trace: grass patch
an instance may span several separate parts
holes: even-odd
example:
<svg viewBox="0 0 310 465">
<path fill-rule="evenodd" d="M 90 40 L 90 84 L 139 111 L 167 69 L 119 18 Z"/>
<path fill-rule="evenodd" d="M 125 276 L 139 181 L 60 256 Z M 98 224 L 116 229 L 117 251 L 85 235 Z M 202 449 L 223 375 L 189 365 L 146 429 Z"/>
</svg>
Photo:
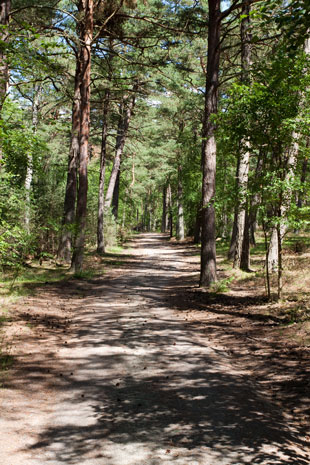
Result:
<svg viewBox="0 0 310 465">
<path fill-rule="evenodd" d="M 220 238 L 222 239 L 217 239 L 216 244 L 216 248 L 217 254 L 224 256 L 226 259 L 227 257 L 230 245 L 230 241 L 228 239 Z"/>
<path fill-rule="evenodd" d="M 73 274 L 73 278 L 85 280 L 91 279 L 98 275 L 98 271 L 97 274 L 95 270 L 85 269 L 87 270 L 82 270 Z"/>
<path fill-rule="evenodd" d="M 309 251 L 310 247 L 310 237 L 307 236 L 287 235 L 284 240 L 284 244 L 283 245 L 284 251 L 289 252 L 291 252 L 301 254 L 306 252 Z"/>
<path fill-rule="evenodd" d="M 0 303 L 5 306 L 9 305 L 19 299 L 34 294 L 36 287 L 49 283 L 62 281 L 70 278 L 68 270 L 64 267 L 60 267 L 51 263 L 41 266 L 38 263 L 34 262 L 32 264 L 18 270 L 18 274 L 13 270 L 5 273 L 0 273 Z"/>
<path fill-rule="evenodd" d="M 115 245 L 115 246 L 108 247 L 107 249 L 107 253 L 115 254 L 119 254 L 123 252 L 124 251 L 124 247 L 123 247 L 119 245 Z"/>
<path fill-rule="evenodd" d="M 309 271 L 310 255 L 310 234 L 304 233 L 297 235 L 293 233 L 289 233 L 285 238 L 283 246 L 283 301 L 273 308 L 274 315 L 283 318 L 283 323 L 290 326 L 298 323 L 302 324 L 309 321 L 310 315 L 310 293 L 306 291 L 310 288 L 310 275 Z M 221 239 L 216 242 L 220 277 L 223 278 L 213 285 L 211 291 L 214 293 L 228 292 L 230 290 L 233 292 L 245 292 L 248 290 L 251 294 L 266 295 L 265 250 L 265 245 L 264 236 L 260 230 L 256 235 L 256 245 L 251 248 L 251 267 L 253 271 L 249 273 L 239 270 L 233 269 L 231 260 L 226 259 L 230 244 L 227 240 Z M 272 273 L 270 276 L 272 295 L 277 287 L 277 273 Z M 294 296 L 294 302 L 291 300 Z"/>
</svg>

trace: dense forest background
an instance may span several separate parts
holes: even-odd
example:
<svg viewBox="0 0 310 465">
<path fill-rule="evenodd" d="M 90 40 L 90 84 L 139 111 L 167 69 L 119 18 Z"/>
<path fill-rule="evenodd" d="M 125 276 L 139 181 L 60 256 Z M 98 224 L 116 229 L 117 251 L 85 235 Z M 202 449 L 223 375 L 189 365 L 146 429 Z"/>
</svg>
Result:
<svg viewBox="0 0 310 465">
<path fill-rule="evenodd" d="M 82 270 L 85 247 L 96 249 L 99 254 L 125 239 L 131 231 L 168 231 L 180 241 L 189 236 L 201 245 L 200 285 L 208 287 L 217 280 L 216 253 L 217 240 L 229 244 L 229 257 L 235 269 L 251 270 L 250 251 L 258 236 L 263 237 L 265 246 L 267 292 L 270 298 L 270 275 L 277 275 L 277 296 L 282 296 L 282 253 L 284 236 L 289 232 L 305 236 L 309 227 L 309 175 L 310 125 L 309 103 L 310 5 L 306 0 L 281 1 L 277 0 L 258 1 L 122 0 L 1 0 L 0 29 L 0 145 L 1 149 L 0 186 L 0 264 L 3 270 L 19 270 L 29 258 L 40 260 L 50 257 L 69 263 L 75 272 Z M 302 241 L 296 241 L 296 247 L 303 247 Z"/>
</svg>

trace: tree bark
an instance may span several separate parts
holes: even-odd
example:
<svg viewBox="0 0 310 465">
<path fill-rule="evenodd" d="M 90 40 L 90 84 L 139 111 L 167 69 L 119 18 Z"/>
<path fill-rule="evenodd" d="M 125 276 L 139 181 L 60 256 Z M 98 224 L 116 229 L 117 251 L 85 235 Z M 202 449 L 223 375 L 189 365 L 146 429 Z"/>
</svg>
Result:
<svg viewBox="0 0 310 465">
<path fill-rule="evenodd" d="M 246 221 L 246 215 L 248 217 L 247 207 L 248 203 L 246 198 L 247 192 L 249 169 L 250 153 L 250 142 L 244 139 L 241 143 L 241 150 L 239 156 L 237 179 L 237 193 L 238 197 L 237 206 L 236 229 L 236 235 L 233 267 L 248 270 L 249 266 L 249 251 L 250 246 L 249 235 L 249 231 L 245 231 L 245 229 L 250 227 L 249 221 Z M 250 83 L 249 75 L 251 64 L 251 49 L 250 42 L 251 38 L 250 29 L 250 2 L 244 2 L 242 9 L 242 13 L 243 17 L 241 23 L 241 27 L 240 31 L 241 35 L 241 62 L 242 72 L 241 81 L 244 83 Z"/>
<path fill-rule="evenodd" d="M 118 219 L 118 215 L 119 199 L 120 181 L 121 167 L 121 163 L 117 174 L 117 175 L 114 188 L 112 200 L 112 213 L 116 221 Z"/>
<path fill-rule="evenodd" d="M 229 251 L 227 256 L 228 260 L 232 260 L 234 257 L 236 248 L 237 232 L 237 222 L 238 216 L 237 211 L 237 207 L 235 204 L 234 218 L 232 232 L 231 238 Z"/>
<path fill-rule="evenodd" d="M 218 99 L 219 72 L 220 50 L 221 26 L 221 21 L 220 0 L 209 0 L 208 45 L 208 54 L 206 84 L 205 101 L 204 118 L 202 135 L 203 139 L 202 148 L 202 168 L 203 172 L 202 187 L 202 233 L 201 256 L 200 286 L 208 287 L 217 279 L 216 268 L 215 223 L 215 211 L 214 207 L 215 187 L 216 160 L 215 124 L 211 117 L 217 113 Z"/>
<path fill-rule="evenodd" d="M 98 211 L 97 234 L 97 252 L 101 254 L 105 253 L 104 232 L 104 188 L 105 182 L 106 160 L 107 145 L 108 123 L 108 113 L 110 98 L 110 92 L 108 88 L 105 92 L 105 95 L 103 107 L 103 113 L 102 136 L 101 144 L 100 165 L 99 183 L 98 206 Z"/>
<path fill-rule="evenodd" d="M 169 182 L 166 189 L 166 207 L 167 211 L 166 220 L 166 224 L 165 228 L 166 232 L 171 230 L 172 216 L 171 218 L 172 203 L 172 199 L 171 186 Z"/>
<path fill-rule="evenodd" d="M 164 233 L 166 232 L 167 228 L 168 217 L 167 210 L 167 186 L 165 185 L 163 186 L 162 203 L 162 217 L 161 232 Z"/>
<path fill-rule="evenodd" d="M 9 78 L 9 69 L 6 55 L 5 50 L 1 46 L 0 55 L 0 114 L 1 114 L 4 101 L 7 95 L 8 90 Z M 8 29 L 11 7 L 11 0 L 0 0 L 0 23 L 1 27 L 0 34 L 0 39 L 3 43 L 7 42 L 9 34 Z"/>
<path fill-rule="evenodd" d="M 282 258 L 282 237 L 280 227 L 280 225 L 278 225 L 277 230 L 278 254 L 278 294 L 277 296 L 279 301 L 282 297 L 283 281 L 283 276 L 282 278 L 283 273 Z"/>
<path fill-rule="evenodd" d="M 27 155 L 27 164 L 25 180 L 25 207 L 24 218 L 25 228 L 28 233 L 30 232 L 30 227 L 31 205 L 31 189 L 33 177 L 33 156 L 30 151 Z M 38 122 L 39 102 L 41 90 L 41 85 L 36 83 L 33 87 L 32 112 L 32 129 L 34 134 L 37 132 Z"/>
<path fill-rule="evenodd" d="M 168 218 L 168 222 L 166 230 L 168 230 L 171 238 L 173 235 L 173 224 L 172 205 L 172 194 L 170 182 L 167 187 L 167 202 Z"/>
<path fill-rule="evenodd" d="M 71 140 L 68 161 L 66 188 L 64 203 L 64 212 L 62 224 L 62 228 L 57 255 L 59 259 L 62 259 L 69 263 L 71 259 L 71 254 L 73 231 L 75 220 L 75 214 L 77 191 L 77 169 L 79 154 L 79 139 L 81 120 L 81 114 L 80 110 L 81 104 L 81 96 L 80 92 L 81 78 L 81 66 L 80 57 L 78 51 L 76 61 L 76 66 L 74 88 L 72 107 Z"/>
<path fill-rule="evenodd" d="M 178 190 L 177 195 L 178 193 L 177 200 L 177 217 L 176 236 L 177 240 L 184 240 L 184 220 L 183 199 L 183 195 L 182 174 L 182 167 L 180 163 L 178 165 Z"/>
<path fill-rule="evenodd" d="M 248 150 L 244 153 L 240 152 L 240 159 L 238 175 L 238 202 L 236 220 L 236 232 L 235 247 L 233 268 L 240 268 L 242 251 L 244 247 L 243 243 L 245 231 L 246 222 L 245 221 L 247 213 L 247 203 L 246 199 L 248 182 L 249 164 L 250 154 Z M 249 222 L 247 222 L 247 227 L 249 226 Z M 246 145 L 249 147 L 249 144 Z"/>
<path fill-rule="evenodd" d="M 244 232 L 243 237 L 241 254 L 240 261 L 240 268 L 241 270 L 249 272 L 250 270 L 250 216 L 248 211 L 248 207 L 246 206 L 245 210 L 244 227 Z"/>
<path fill-rule="evenodd" d="M 112 171 L 110 177 L 108 188 L 106 193 L 105 204 L 105 208 L 109 209 L 111 206 L 115 185 L 119 171 L 120 167 L 121 159 L 123 152 L 131 118 L 135 103 L 135 94 L 138 88 L 138 83 L 135 83 L 132 90 L 133 94 L 131 97 L 125 96 L 120 106 L 120 113 L 117 134 L 116 140 L 115 155 Z"/>
<path fill-rule="evenodd" d="M 91 67 L 91 47 L 93 35 L 93 0 L 79 0 L 79 10 L 84 16 L 80 30 L 80 45 L 81 75 L 80 91 L 81 97 L 81 118 L 79 144 L 79 183 L 76 214 L 76 234 L 71 266 L 74 272 L 78 272 L 82 270 L 84 254 L 87 204 L 87 200 L 88 180 L 87 175 L 88 153 L 90 122 L 90 89 Z"/>
<path fill-rule="evenodd" d="M 0 117 L 1 119 L 3 105 L 8 92 L 9 80 L 9 68 L 5 51 L 5 49 L 1 46 L 0 55 Z M 9 35 L 8 27 L 10 18 L 11 6 L 11 0 L 0 0 L 0 24 L 1 28 L 0 33 L 0 40 L 3 44 L 7 42 Z M 0 139 L 0 170 L 1 172 L 2 160 L 2 143 Z"/>
</svg>

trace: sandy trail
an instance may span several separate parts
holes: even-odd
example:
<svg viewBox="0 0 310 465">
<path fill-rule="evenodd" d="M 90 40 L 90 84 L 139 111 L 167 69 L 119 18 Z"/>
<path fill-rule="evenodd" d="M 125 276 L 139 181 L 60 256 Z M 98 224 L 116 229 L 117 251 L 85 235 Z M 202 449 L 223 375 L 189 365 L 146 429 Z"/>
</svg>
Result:
<svg viewBox="0 0 310 465">
<path fill-rule="evenodd" d="M 276 464 L 309 465 L 309 445 L 305 442 L 303 433 L 261 391 L 259 387 L 229 354 L 212 343 L 199 326 L 190 324 L 169 305 L 171 295 L 177 293 L 188 276 L 184 249 L 172 247 L 162 235 L 144 234 L 135 239 L 125 267 L 117 269 L 100 279 L 61 286 L 49 286 L 50 312 L 53 316 L 53 305 L 63 309 L 62 334 L 57 336 L 47 330 L 35 347 L 31 346 L 31 356 L 21 355 L 17 369 L 2 394 L 1 447 L 1 465 L 169 465 L 209 465 Z"/>
</svg>

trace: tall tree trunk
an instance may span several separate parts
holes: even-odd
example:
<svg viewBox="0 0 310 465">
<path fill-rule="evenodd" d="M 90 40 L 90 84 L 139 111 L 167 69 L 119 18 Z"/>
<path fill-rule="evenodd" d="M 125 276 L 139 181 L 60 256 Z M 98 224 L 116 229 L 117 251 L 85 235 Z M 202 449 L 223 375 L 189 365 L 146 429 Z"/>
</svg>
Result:
<svg viewBox="0 0 310 465">
<path fill-rule="evenodd" d="M 9 76 L 9 69 L 5 49 L 2 45 L 1 47 L 0 52 L 0 115 L 1 115 L 3 104 L 8 92 Z M 11 6 L 11 0 L 0 0 L 0 27 L 1 25 L 0 34 L 0 39 L 3 44 L 8 41 L 9 33 L 8 28 L 10 16 Z"/>
<path fill-rule="evenodd" d="M 64 203 L 64 212 L 62 224 L 62 229 L 58 249 L 57 257 L 64 260 L 69 263 L 71 259 L 71 254 L 73 231 L 75 220 L 75 214 L 77 191 L 77 169 L 79 154 L 79 139 L 81 120 L 81 110 L 80 112 L 81 100 L 80 88 L 81 80 L 81 69 L 80 52 L 77 52 L 74 91 L 72 106 L 71 138 L 68 163 L 66 189 Z"/>
<path fill-rule="evenodd" d="M 33 177 L 33 155 L 30 151 L 27 155 L 27 164 L 25 180 L 25 204 L 24 221 L 26 230 L 30 233 L 30 226 L 31 204 L 31 189 Z M 35 84 L 33 87 L 32 112 L 32 128 L 34 135 L 37 131 L 38 123 L 39 103 L 41 88 L 41 84 Z"/>
<path fill-rule="evenodd" d="M 235 244 L 234 261 L 233 268 L 240 268 L 242 251 L 244 246 L 243 247 L 243 243 L 245 231 L 244 231 L 246 222 L 245 221 L 247 213 L 247 203 L 246 199 L 248 182 L 249 164 L 250 153 L 247 149 L 245 153 L 240 152 L 240 159 L 238 175 L 238 180 L 237 178 L 238 186 L 238 201 L 236 220 L 236 229 L 235 231 L 236 235 Z M 250 144 L 247 144 L 248 149 Z M 247 223 L 247 227 L 250 225 Z"/>
<path fill-rule="evenodd" d="M 204 118 L 202 135 L 203 139 L 202 148 L 202 168 L 203 172 L 202 187 L 202 230 L 200 286 L 208 287 L 217 279 L 216 268 L 215 224 L 215 211 L 214 207 L 215 189 L 216 159 L 215 125 L 212 116 L 217 113 L 218 99 L 219 71 L 221 27 L 221 21 L 220 0 L 209 0 L 208 45 L 208 54 L 206 84 L 205 101 Z"/>
<path fill-rule="evenodd" d="M 255 234 L 257 222 L 257 216 L 258 208 L 260 200 L 260 195 L 258 192 L 254 192 L 251 196 L 249 202 L 249 207 L 248 211 L 249 219 L 248 217 L 249 225 L 249 241 L 250 245 L 255 246 L 256 244 L 255 238 Z M 262 171 L 263 165 L 263 160 L 262 153 L 259 153 L 258 159 L 255 171 L 254 179 L 256 180 L 260 179 Z"/>
<path fill-rule="evenodd" d="M 170 232 L 170 237 L 174 236 L 173 235 L 173 224 L 172 205 L 172 192 L 170 182 L 167 187 L 167 202 L 168 218 L 168 222 L 166 230 Z"/>
<path fill-rule="evenodd" d="M 162 217 L 161 232 L 164 233 L 166 232 L 167 228 L 168 217 L 167 202 L 167 186 L 165 185 L 163 186 L 162 203 Z"/>
<path fill-rule="evenodd" d="M 184 240 L 184 220 L 183 199 L 183 195 L 182 174 L 182 167 L 180 163 L 178 165 L 178 176 L 177 209 L 177 219 L 176 234 L 176 238 L 179 240 Z"/>
<path fill-rule="evenodd" d="M 278 300 L 282 298 L 283 279 L 282 277 L 283 273 L 282 256 L 282 237 L 280 225 L 279 223 L 277 226 L 277 230 L 278 250 L 278 292 L 277 294 Z"/>
<path fill-rule="evenodd" d="M 101 141 L 100 167 L 99 182 L 98 207 L 97 237 L 97 252 L 101 254 L 105 253 L 104 234 L 104 188 L 105 182 L 106 160 L 107 145 L 108 123 L 108 113 L 110 98 L 110 91 L 108 88 L 105 93 L 103 108 L 102 140 Z"/>
<path fill-rule="evenodd" d="M 144 202 L 143 215 L 143 229 L 144 231 L 148 231 L 148 199 L 147 197 Z"/>
<path fill-rule="evenodd" d="M 257 226 L 257 215 L 260 197 L 258 193 L 256 193 L 250 198 L 249 217 L 250 238 L 250 245 L 255 246 L 256 244 L 255 234 Z"/>
<path fill-rule="evenodd" d="M 241 143 L 241 150 L 239 156 L 237 179 L 237 193 L 238 197 L 237 202 L 236 232 L 236 236 L 233 267 L 248 270 L 249 268 L 249 251 L 250 246 L 249 235 L 249 231 L 245 231 L 245 228 L 249 228 L 250 224 L 246 219 L 248 219 L 248 214 L 247 209 L 248 203 L 246 198 L 247 192 L 249 168 L 250 154 L 250 145 L 248 140 L 243 140 Z M 244 84 L 250 82 L 249 74 L 251 65 L 251 49 L 250 42 L 251 38 L 250 27 L 250 2 L 244 2 L 242 9 L 242 18 L 240 31 L 241 35 L 241 59 L 242 73 L 241 80 Z"/>
<path fill-rule="evenodd" d="M 112 202 L 112 213 L 116 221 L 118 219 L 118 215 L 119 199 L 120 180 L 121 168 L 121 163 L 117 174 L 117 175 L 113 193 Z"/>
<path fill-rule="evenodd" d="M 0 50 L 0 117 L 1 119 L 3 105 L 8 92 L 9 80 L 9 68 L 5 51 L 3 44 Z M 4 44 L 7 42 L 9 35 L 8 27 L 10 18 L 11 6 L 11 0 L 0 0 L 0 41 Z M 2 142 L 0 138 L 0 170 L 1 172 L 3 154 L 2 156 Z"/>
<path fill-rule="evenodd" d="M 115 155 L 112 171 L 110 177 L 108 188 L 106 193 L 105 204 L 105 208 L 109 209 L 111 206 L 115 185 L 119 171 L 120 167 L 121 159 L 123 152 L 131 118 L 135 103 L 135 94 L 138 88 L 138 83 L 135 83 L 133 87 L 131 97 L 125 96 L 120 106 L 120 113 L 117 134 L 116 140 Z"/>
<path fill-rule="evenodd" d="M 235 203 L 235 207 L 234 216 L 233 225 L 231 237 L 230 246 L 227 257 L 229 259 L 227 260 L 232 260 L 234 258 L 235 254 L 236 247 L 237 233 L 237 221 L 238 217 L 237 206 Z"/>
<path fill-rule="evenodd" d="M 171 187 L 170 182 L 169 182 L 166 189 L 166 206 L 167 210 L 166 221 L 165 231 L 171 231 L 171 226 L 172 220 L 171 216 L 172 204 L 172 198 Z"/>
<path fill-rule="evenodd" d="M 248 207 L 246 206 L 245 210 L 244 227 L 244 232 L 243 237 L 241 254 L 240 261 L 240 269 L 246 271 L 250 271 L 250 216 L 248 211 Z"/>
<path fill-rule="evenodd" d="M 71 268 L 76 272 L 81 271 L 83 264 L 85 240 L 86 219 L 87 207 L 87 197 L 88 181 L 87 174 L 89 135 L 90 127 L 90 89 L 91 67 L 91 47 L 93 36 L 93 0 L 79 0 L 79 10 L 84 16 L 80 29 L 80 35 L 81 51 L 80 55 L 81 63 L 81 82 L 80 86 L 81 100 L 81 118 L 79 144 L 79 184 L 77 201 L 76 220 L 76 234 L 74 248 L 74 252 L 72 257 Z"/>
<path fill-rule="evenodd" d="M 273 272 L 277 271 L 278 263 L 278 244 L 277 229 L 275 226 L 272 230 L 268 249 L 268 259 L 267 261 L 269 274 Z"/>
</svg>

